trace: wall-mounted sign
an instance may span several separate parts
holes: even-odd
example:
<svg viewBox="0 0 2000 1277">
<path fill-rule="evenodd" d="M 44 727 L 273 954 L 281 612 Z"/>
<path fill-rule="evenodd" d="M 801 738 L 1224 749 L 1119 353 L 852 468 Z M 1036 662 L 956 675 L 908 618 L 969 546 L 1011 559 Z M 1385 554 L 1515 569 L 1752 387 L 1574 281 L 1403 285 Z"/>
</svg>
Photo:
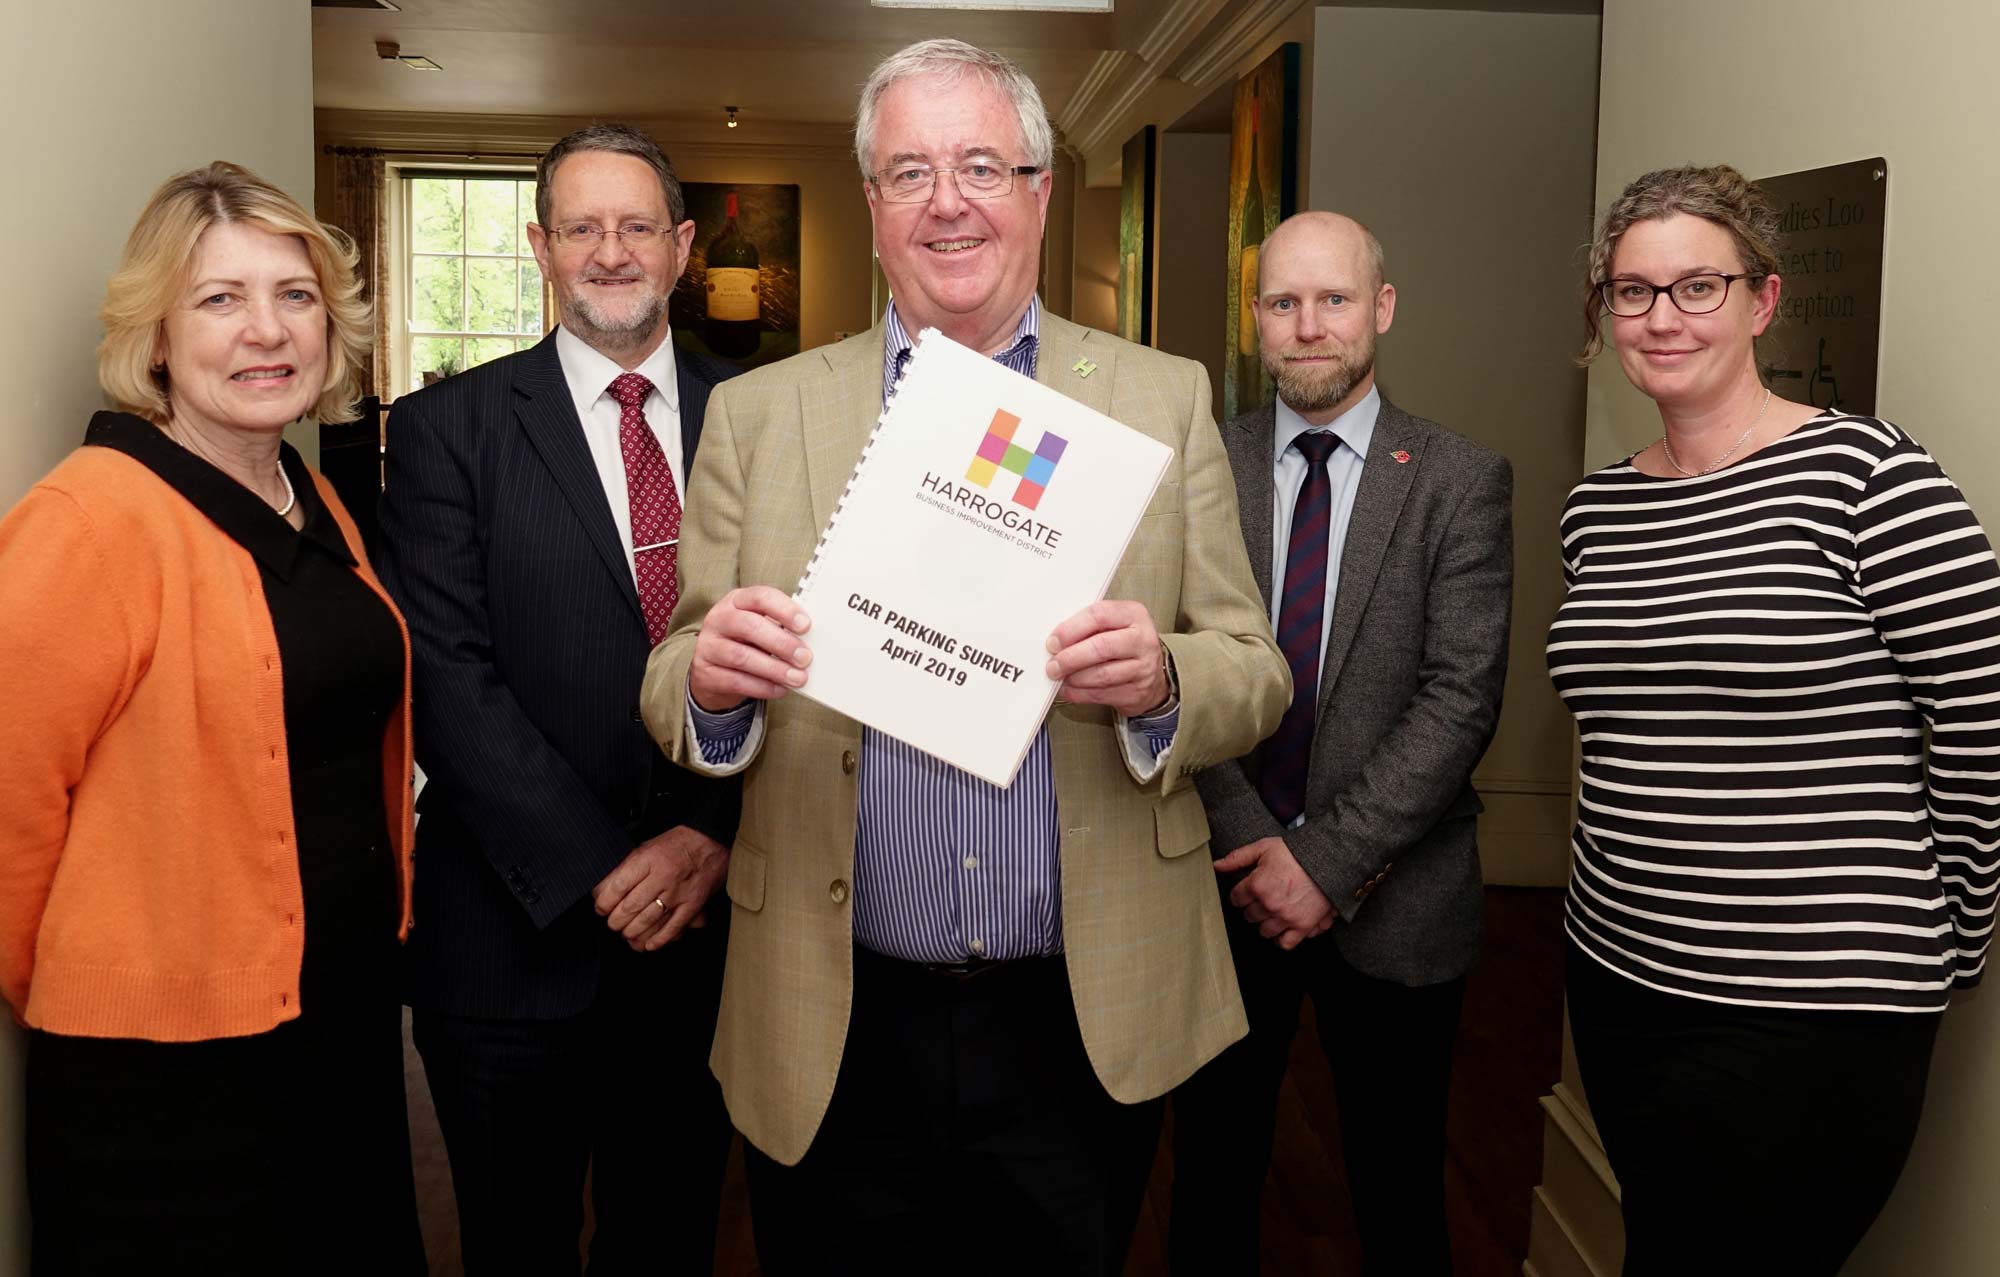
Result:
<svg viewBox="0 0 2000 1277">
<path fill-rule="evenodd" d="M 1802 403 L 1864 415 L 1875 414 L 1887 179 L 1887 161 L 1878 158 L 1759 179 L 1759 184 L 1779 210 L 1784 237 L 1779 272 L 1783 282 L 1777 316 L 1766 335 L 1762 352 L 1769 384 L 1777 395 Z"/>
</svg>

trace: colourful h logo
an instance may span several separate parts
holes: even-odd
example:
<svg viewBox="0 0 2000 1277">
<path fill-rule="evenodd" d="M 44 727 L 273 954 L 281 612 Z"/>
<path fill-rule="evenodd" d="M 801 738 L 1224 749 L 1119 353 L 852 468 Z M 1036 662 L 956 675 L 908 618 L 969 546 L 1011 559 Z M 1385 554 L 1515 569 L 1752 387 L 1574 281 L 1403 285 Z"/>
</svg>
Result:
<svg viewBox="0 0 2000 1277">
<path fill-rule="evenodd" d="M 1032 454 L 1013 442 L 1021 418 L 999 409 L 966 473 L 967 481 L 988 488 L 999 470 L 1004 469 L 1021 477 L 1012 499 L 1015 504 L 1033 510 L 1051 480 L 1056 466 L 1067 446 L 1067 440 L 1046 431 Z"/>
</svg>

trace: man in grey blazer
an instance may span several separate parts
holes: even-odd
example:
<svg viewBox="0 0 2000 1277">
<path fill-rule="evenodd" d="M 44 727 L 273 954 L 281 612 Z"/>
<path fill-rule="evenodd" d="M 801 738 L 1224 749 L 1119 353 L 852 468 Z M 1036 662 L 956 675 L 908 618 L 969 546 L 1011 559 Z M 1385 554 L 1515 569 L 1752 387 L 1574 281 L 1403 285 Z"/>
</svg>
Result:
<svg viewBox="0 0 2000 1277">
<path fill-rule="evenodd" d="M 1256 1273 L 1259 1195 L 1271 1154 L 1274 1113 L 1302 998 L 1310 994 L 1340 1104 L 1343 1153 L 1368 1273 L 1402 1277 L 1450 1271 L 1442 1186 L 1451 1051 L 1467 972 L 1477 952 L 1483 889 L 1474 833 L 1480 802 L 1468 779 L 1494 733 L 1506 667 L 1511 590 L 1511 468 L 1504 458 L 1436 424 L 1399 411 L 1374 386 L 1375 340 L 1393 321 L 1395 289 L 1384 281 L 1380 243 L 1358 221 L 1317 211 L 1286 220 L 1263 245 L 1256 305 L 1264 364 L 1278 387 L 1278 403 L 1237 417 L 1223 428 L 1251 563 L 1294 677 L 1294 699 L 1277 733 L 1246 757 L 1199 776 L 1219 873 L 1250 1033 L 1175 1093 L 1175 1184 L 1171 1254 L 1176 1274 Z"/>
</svg>

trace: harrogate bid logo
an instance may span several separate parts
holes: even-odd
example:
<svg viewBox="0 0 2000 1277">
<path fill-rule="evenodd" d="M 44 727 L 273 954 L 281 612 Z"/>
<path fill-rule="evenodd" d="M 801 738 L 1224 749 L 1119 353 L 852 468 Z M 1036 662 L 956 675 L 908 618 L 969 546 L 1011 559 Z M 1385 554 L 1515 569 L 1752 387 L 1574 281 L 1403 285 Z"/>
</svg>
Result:
<svg viewBox="0 0 2000 1277">
<path fill-rule="evenodd" d="M 966 481 L 988 489 L 1001 469 L 1020 477 L 1012 498 L 1013 503 L 1029 510 L 1036 509 L 1067 446 L 1067 440 L 1046 431 L 1032 453 L 1014 441 L 1021 418 L 1004 410 L 997 410 L 965 476 Z"/>
</svg>

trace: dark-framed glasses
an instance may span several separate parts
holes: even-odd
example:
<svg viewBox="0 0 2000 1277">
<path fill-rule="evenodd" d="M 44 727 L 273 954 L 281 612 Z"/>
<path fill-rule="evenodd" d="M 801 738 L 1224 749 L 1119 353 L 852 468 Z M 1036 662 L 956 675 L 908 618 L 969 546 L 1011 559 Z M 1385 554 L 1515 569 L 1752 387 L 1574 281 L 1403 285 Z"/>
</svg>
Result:
<svg viewBox="0 0 2000 1277">
<path fill-rule="evenodd" d="M 666 228 L 646 222 L 634 221 L 615 227 L 604 227 L 593 223 L 583 222 L 549 228 L 550 238 L 559 244 L 572 245 L 580 248 L 597 246 L 607 235 L 616 236 L 625 247 L 632 249 L 642 248 L 655 243 L 666 233 Z"/>
<path fill-rule="evenodd" d="M 881 198 L 890 202 L 923 202 L 932 198 L 938 174 L 952 173 L 959 195 L 969 199 L 991 199 L 1009 194 L 1014 187 L 1016 177 L 1040 172 L 1039 165 L 1010 165 L 998 160 L 977 160 L 954 166 L 939 167 L 921 163 L 894 165 L 871 174 L 871 178 Z"/>
<path fill-rule="evenodd" d="M 1726 300 L 1730 284 L 1736 280 L 1765 278 L 1762 272 L 1733 274 L 1702 273 L 1683 277 L 1663 287 L 1633 278 L 1617 278 L 1598 284 L 1597 290 L 1604 306 L 1612 314 L 1623 317 L 1636 317 L 1650 313 L 1660 294 L 1667 294 L 1676 307 L 1685 314 L 1694 315 L 1710 313 L 1720 308 Z"/>
</svg>

